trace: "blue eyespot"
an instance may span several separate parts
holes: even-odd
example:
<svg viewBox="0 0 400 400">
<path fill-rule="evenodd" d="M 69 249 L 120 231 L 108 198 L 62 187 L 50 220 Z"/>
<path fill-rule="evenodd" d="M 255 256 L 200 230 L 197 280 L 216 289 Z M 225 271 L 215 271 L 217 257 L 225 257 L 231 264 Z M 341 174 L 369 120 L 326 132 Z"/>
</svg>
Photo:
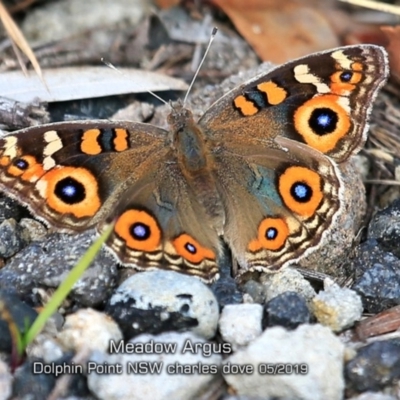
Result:
<svg viewBox="0 0 400 400">
<path fill-rule="evenodd" d="M 292 186 L 290 192 L 292 196 L 297 202 L 304 203 L 308 202 L 312 197 L 313 193 L 311 187 L 305 183 L 303 182 L 295 182 Z"/>
<path fill-rule="evenodd" d="M 354 73 L 349 71 L 345 71 L 340 74 L 340 78 L 342 82 L 347 82 L 351 81 L 353 74 Z"/>
<path fill-rule="evenodd" d="M 184 246 L 187 251 L 192 254 L 196 254 L 197 250 L 195 246 L 192 244 L 188 242 L 184 245 Z"/>
<path fill-rule="evenodd" d="M 133 238 L 137 240 L 146 240 L 150 237 L 151 233 L 150 227 L 144 223 L 136 222 L 130 228 L 130 232 Z"/>
<path fill-rule="evenodd" d="M 335 131 L 337 127 L 338 120 L 338 116 L 336 112 L 329 108 L 323 107 L 321 108 L 317 108 L 312 111 L 309 121 L 309 125 L 312 130 L 318 135 L 322 135 L 331 133 Z"/>
<path fill-rule="evenodd" d="M 67 177 L 57 182 L 54 192 L 56 196 L 60 199 L 65 203 L 70 204 L 70 205 L 82 202 L 86 197 L 86 193 L 84 185 L 80 182 L 71 177 Z"/>
</svg>

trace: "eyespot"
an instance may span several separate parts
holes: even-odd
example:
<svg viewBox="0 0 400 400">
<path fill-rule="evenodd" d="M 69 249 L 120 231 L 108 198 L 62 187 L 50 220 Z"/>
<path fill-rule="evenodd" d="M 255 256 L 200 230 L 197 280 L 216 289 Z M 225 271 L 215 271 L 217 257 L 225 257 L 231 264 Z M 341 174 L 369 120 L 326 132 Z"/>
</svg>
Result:
<svg viewBox="0 0 400 400">
<path fill-rule="evenodd" d="M 161 241 L 161 230 L 155 218 L 146 211 L 140 210 L 130 209 L 121 214 L 116 222 L 114 229 L 115 233 L 122 239 L 125 241 L 127 247 L 135 250 L 151 252 L 156 250 L 159 248 Z"/>
<path fill-rule="evenodd" d="M 360 82 L 362 78 L 362 73 L 348 70 L 343 71 L 338 71 L 331 75 L 331 82 L 332 82 L 330 86 L 332 93 L 339 95 L 345 95 L 350 92 L 356 88 L 356 84 Z"/>
<path fill-rule="evenodd" d="M 316 96 L 306 102 L 295 111 L 294 116 L 294 126 L 297 132 L 308 145 L 324 153 L 327 153 L 335 148 L 337 142 L 349 132 L 351 127 L 351 122 L 349 116 L 344 108 L 340 104 L 340 100 L 339 96 L 333 95 Z"/>
<path fill-rule="evenodd" d="M 214 251 L 199 244 L 200 243 L 187 234 L 182 234 L 173 241 L 173 245 L 178 255 L 182 257 L 191 263 L 195 264 L 199 264 L 205 259 L 215 260 L 216 258 Z"/>
<path fill-rule="evenodd" d="M 278 183 L 279 193 L 283 201 L 288 208 L 295 213 L 307 217 L 312 217 L 323 199 L 322 186 L 322 180 L 319 174 L 309 168 L 303 167 L 293 166 L 288 168 L 278 177 Z"/>
<path fill-rule="evenodd" d="M 256 252 L 262 249 L 273 250 L 273 251 L 278 250 L 283 247 L 289 235 L 289 228 L 286 222 L 283 218 L 275 217 L 267 217 L 261 221 L 258 227 L 258 234 L 257 238 L 251 241 L 248 246 L 248 250 L 252 252 Z"/>
<path fill-rule="evenodd" d="M 99 190 L 97 181 L 90 171 L 84 168 L 65 167 L 53 168 L 48 172 L 37 182 L 36 186 L 43 198 L 45 198 L 49 207 L 60 213 L 69 213 L 78 218 L 81 218 L 93 216 L 99 209 L 101 205 L 99 194 Z"/>
</svg>

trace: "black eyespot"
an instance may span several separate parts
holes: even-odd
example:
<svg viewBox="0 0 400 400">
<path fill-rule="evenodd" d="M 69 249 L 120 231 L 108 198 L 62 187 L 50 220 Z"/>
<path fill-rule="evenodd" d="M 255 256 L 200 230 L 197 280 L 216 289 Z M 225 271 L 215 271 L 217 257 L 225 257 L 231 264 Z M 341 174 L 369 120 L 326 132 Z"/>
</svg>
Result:
<svg viewBox="0 0 400 400">
<path fill-rule="evenodd" d="M 66 178 L 62 179 L 56 184 L 54 192 L 56 196 L 60 199 L 65 203 L 70 204 L 70 205 L 79 203 L 83 201 L 86 197 L 86 191 L 84 185 L 71 177 Z"/>
<path fill-rule="evenodd" d="M 185 248 L 188 252 L 192 254 L 196 254 L 197 252 L 197 251 L 196 247 L 192 244 L 188 242 L 187 242 L 184 247 L 185 247 Z"/>
<path fill-rule="evenodd" d="M 130 228 L 130 232 L 133 238 L 137 240 L 146 240 L 150 237 L 151 233 L 150 227 L 143 223 L 137 222 L 133 224 L 132 224 Z"/>
<path fill-rule="evenodd" d="M 292 196 L 296 201 L 300 203 L 304 203 L 308 202 L 312 198 L 313 194 L 312 188 L 307 184 L 303 182 L 295 182 L 291 187 L 290 192 Z"/>
<path fill-rule="evenodd" d="M 317 108 L 312 111 L 309 121 L 309 125 L 312 130 L 318 135 L 322 135 L 331 133 L 335 131 L 337 126 L 338 120 L 338 116 L 336 112 L 329 108 Z"/>
<path fill-rule="evenodd" d="M 353 72 L 349 71 L 345 71 L 340 74 L 340 80 L 343 82 L 350 82 L 352 78 L 353 74 Z"/>
<path fill-rule="evenodd" d="M 29 165 L 27 161 L 23 159 L 16 159 L 13 163 L 17 168 L 21 170 L 25 170 L 28 169 Z"/>
<path fill-rule="evenodd" d="M 267 229 L 265 233 L 265 238 L 268 240 L 275 240 L 278 235 L 278 230 L 276 228 L 272 227 L 271 227 Z"/>
</svg>

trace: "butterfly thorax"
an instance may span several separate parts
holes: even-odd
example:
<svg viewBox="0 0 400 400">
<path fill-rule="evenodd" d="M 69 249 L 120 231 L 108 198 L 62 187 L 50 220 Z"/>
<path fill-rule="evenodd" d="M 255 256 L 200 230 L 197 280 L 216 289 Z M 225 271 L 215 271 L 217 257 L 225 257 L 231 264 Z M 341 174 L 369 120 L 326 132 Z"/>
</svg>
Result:
<svg viewBox="0 0 400 400">
<path fill-rule="evenodd" d="M 217 187 L 214 175 L 214 162 L 213 155 L 210 148 L 211 144 L 209 139 L 194 120 L 192 112 L 186 108 L 179 102 L 173 106 L 172 110 L 168 118 L 168 122 L 170 126 L 170 132 L 172 136 L 172 145 L 178 164 L 190 187 L 193 191 L 196 197 L 203 205 L 210 216 L 215 219 L 220 220 L 224 219 L 224 213 L 220 196 Z"/>
</svg>

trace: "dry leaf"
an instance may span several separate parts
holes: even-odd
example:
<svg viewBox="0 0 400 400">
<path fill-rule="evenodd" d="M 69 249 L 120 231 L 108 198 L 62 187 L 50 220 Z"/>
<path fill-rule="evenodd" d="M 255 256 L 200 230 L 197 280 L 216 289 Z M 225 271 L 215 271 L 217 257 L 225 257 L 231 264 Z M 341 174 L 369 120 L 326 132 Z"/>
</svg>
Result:
<svg viewBox="0 0 400 400">
<path fill-rule="evenodd" d="M 13 44 L 17 46 L 27 57 L 31 63 L 35 71 L 42 81 L 43 85 L 44 82 L 41 69 L 39 64 L 32 50 L 29 45 L 24 36 L 0 0 L 0 18 L 3 24 L 5 29 L 11 40 Z M 24 70 L 23 63 L 20 62 L 22 70 Z M 18 58 L 19 58 L 17 51 L 16 53 Z"/>
<path fill-rule="evenodd" d="M 230 18 L 237 29 L 252 47 L 261 59 L 271 61 L 275 63 L 282 63 L 288 60 L 328 48 L 339 46 L 338 41 L 330 25 L 322 13 L 302 2 L 274 0 L 212 0 L 214 4 L 220 7 Z"/>
<path fill-rule="evenodd" d="M 388 40 L 388 44 L 386 48 L 389 54 L 391 73 L 393 75 L 400 81 L 400 50 L 399 52 L 400 46 L 400 25 L 394 27 L 390 26 L 385 26 L 381 27 L 382 32 L 383 32 Z"/>
</svg>

